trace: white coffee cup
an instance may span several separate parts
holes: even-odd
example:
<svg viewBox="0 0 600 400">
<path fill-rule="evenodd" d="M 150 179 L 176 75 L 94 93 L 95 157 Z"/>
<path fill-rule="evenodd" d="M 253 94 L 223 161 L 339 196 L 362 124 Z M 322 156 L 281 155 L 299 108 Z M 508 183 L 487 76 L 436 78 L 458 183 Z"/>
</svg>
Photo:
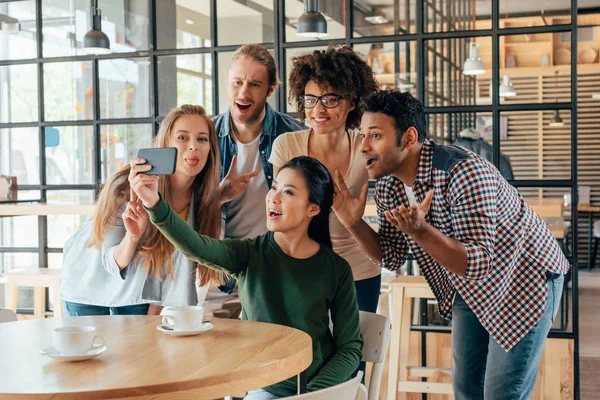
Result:
<svg viewBox="0 0 600 400">
<path fill-rule="evenodd" d="M 55 328 L 53 331 L 53 337 L 54 347 L 63 355 L 80 355 L 85 354 L 89 351 L 103 347 L 106 344 L 104 338 L 100 335 L 96 335 L 96 328 L 92 326 L 71 326 L 69 327 L 65 327 Z"/>
<path fill-rule="evenodd" d="M 162 324 L 176 330 L 188 330 L 197 329 L 202 325 L 204 309 L 199 306 L 169 306 L 164 309 L 163 313 Z"/>
</svg>

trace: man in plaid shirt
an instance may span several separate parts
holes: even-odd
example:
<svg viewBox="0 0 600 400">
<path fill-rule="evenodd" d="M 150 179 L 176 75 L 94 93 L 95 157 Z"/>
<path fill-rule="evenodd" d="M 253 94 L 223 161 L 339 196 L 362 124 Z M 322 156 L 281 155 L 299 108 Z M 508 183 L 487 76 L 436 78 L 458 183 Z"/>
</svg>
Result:
<svg viewBox="0 0 600 400">
<path fill-rule="evenodd" d="M 441 315 L 452 320 L 453 386 L 456 399 L 528 399 L 534 388 L 539 364 L 546 338 L 559 307 L 564 277 L 570 266 L 547 226 L 491 163 L 464 148 L 453 146 L 441 146 L 426 140 L 426 121 L 422 104 L 409 94 L 396 91 L 382 91 L 364 99 L 361 126 L 363 138 L 361 149 L 370 178 L 377 179 L 376 198 L 380 226 L 377 234 L 362 219 L 366 202 L 367 185 L 358 198 L 351 195 L 340 174 L 336 174 L 337 190 L 334 209 L 338 217 L 373 261 L 390 270 L 396 270 L 404 264 L 410 249 L 436 297 Z"/>
</svg>

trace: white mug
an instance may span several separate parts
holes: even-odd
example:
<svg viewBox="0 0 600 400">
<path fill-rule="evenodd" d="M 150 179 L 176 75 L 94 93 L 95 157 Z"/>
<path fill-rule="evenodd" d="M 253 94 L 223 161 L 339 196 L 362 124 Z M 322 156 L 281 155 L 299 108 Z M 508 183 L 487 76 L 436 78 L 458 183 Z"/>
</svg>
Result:
<svg viewBox="0 0 600 400">
<path fill-rule="evenodd" d="M 202 325 L 204 309 L 199 306 L 170 306 L 164 308 L 162 320 L 162 324 L 176 330 L 188 330 L 197 329 Z"/>
<path fill-rule="evenodd" d="M 63 355 L 80 355 L 85 354 L 90 350 L 101 348 L 105 345 L 105 339 L 100 335 L 96 335 L 96 328 L 92 326 L 71 326 L 69 327 L 65 327 L 55 328 L 53 331 L 53 337 L 54 347 Z"/>
</svg>

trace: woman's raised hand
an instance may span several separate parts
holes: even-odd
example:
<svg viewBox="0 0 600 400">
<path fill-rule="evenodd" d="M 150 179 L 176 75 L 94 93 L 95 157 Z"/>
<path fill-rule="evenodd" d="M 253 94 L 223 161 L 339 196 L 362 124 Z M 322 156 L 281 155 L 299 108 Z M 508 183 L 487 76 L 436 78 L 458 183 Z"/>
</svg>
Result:
<svg viewBox="0 0 600 400">
<path fill-rule="evenodd" d="M 143 164 L 146 160 L 139 158 L 133 158 L 130 162 L 131 170 L 128 178 L 131 190 L 131 201 L 137 201 L 138 197 L 146 208 L 151 208 L 157 205 L 160 199 L 158 192 L 158 176 L 148 175 L 141 173 L 150 170 L 151 166 L 147 164 Z"/>
<path fill-rule="evenodd" d="M 142 203 L 138 197 L 134 200 L 129 201 L 127 206 L 122 215 L 122 217 L 126 230 L 133 240 L 139 241 L 141 237 L 144 233 L 148 225 L 149 218 L 146 210 L 142 207 Z"/>
</svg>

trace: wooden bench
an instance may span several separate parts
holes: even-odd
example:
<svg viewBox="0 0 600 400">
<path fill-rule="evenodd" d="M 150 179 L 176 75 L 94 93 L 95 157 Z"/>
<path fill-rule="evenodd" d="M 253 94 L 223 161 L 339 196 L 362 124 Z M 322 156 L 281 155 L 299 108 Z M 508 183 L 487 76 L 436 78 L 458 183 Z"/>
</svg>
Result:
<svg viewBox="0 0 600 400">
<path fill-rule="evenodd" d="M 31 268 L 26 270 L 5 273 L 6 281 L 6 308 L 16 312 L 17 308 L 18 291 L 19 287 L 34 287 L 34 317 L 43 319 L 46 306 L 44 289 L 49 287 L 52 291 L 51 294 L 54 307 L 54 317 L 59 318 L 63 316 L 60 295 L 61 270 L 44 268 Z"/>
</svg>

